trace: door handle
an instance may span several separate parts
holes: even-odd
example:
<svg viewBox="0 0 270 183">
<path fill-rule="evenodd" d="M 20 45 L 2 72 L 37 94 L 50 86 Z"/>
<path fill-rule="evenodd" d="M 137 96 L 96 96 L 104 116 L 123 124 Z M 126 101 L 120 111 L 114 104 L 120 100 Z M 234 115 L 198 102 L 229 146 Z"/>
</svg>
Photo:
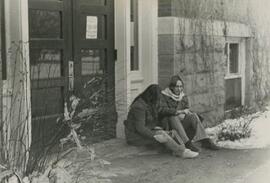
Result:
<svg viewBox="0 0 270 183">
<path fill-rule="evenodd" d="M 68 74 L 69 72 L 68 77 L 68 85 L 69 91 L 73 91 L 74 89 L 74 61 L 69 61 L 68 63 L 69 67 L 68 68 Z"/>
</svg>

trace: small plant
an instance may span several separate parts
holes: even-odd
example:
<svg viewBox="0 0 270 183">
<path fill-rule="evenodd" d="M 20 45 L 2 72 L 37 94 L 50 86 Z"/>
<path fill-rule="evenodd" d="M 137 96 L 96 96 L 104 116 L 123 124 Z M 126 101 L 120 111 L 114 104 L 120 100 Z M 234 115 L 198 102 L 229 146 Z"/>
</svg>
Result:
<svg viewBox="0 0 270 183">
<path fill-rule="evenodd" d="M 232 120 L 231 120 L 225 123 L 223 123 L 219 126 L 219 130 L 217 134 L 217 140 L 220 141 L 225 141 L 227 140 L 234 141 L 246 138 L 249 138 L 251 135 L 252 129 L 250 125 L 253 120 L 254 119 L 258 117 L 258 115 L 248 115 Z"/>
<path fill-rule="evenodd" d="M 81 149 L 82 147 L 80 139 L 80 134 L 79 136 L 77 132 L 78 130 L 82 131 L 81 127 L 83 123 L 88 122 L 88 121 L 93 122 L 95 115 L 98 115 L 101 109 L 101 104 L 100 99 L 101 101 L 103 97 L 102 93 L 102 89 L 95 90 L 91 90 L 87 89 L 83 96 L 83 97 L 80 98 L 74 95 L 69 96 L 69 101 L 66 101 L 65 104 L 64 109 L 64 113 L 63 117 L 60 118 L 56 121 L 58 122 L 66 124 L 69 128 L 70 129 L 70 133 L 64 138 L 60 139 L 60 143 L 62 147 L 66 142 L 70 141 L 75 142 L 78 148 Z M 102 81 L 102 77 L 94 77 L 84 85 L 84 89 L 89 88 L 93 89 L 97 84 L 99 85 Z"/>
<path fill-rule="evenodd" d="M 244 106 L 246 105 L 242 106 L 241 106 L 237 108 L 234 108 L 231 112 L 231 118 L 234 119 L 242 117 L 240 116 L 248 115 L 254 113 L 255 113 L 256 109 L 252 107 L 248 106 Z"/>
</svg>

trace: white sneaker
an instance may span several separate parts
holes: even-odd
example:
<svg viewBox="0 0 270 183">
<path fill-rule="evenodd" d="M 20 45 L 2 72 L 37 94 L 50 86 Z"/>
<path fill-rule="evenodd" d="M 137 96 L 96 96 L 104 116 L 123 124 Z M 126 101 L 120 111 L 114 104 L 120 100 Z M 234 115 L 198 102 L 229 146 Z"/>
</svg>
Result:
<svg viewBox="0 0 270 183">
<path fill-rule="evenodd" d="M 198 156 L 200 154 L 197 152 L 192 151 L 189 149 L 185 149 L 181 156 L 183 158 L 194 158 Z"/>
</svg>

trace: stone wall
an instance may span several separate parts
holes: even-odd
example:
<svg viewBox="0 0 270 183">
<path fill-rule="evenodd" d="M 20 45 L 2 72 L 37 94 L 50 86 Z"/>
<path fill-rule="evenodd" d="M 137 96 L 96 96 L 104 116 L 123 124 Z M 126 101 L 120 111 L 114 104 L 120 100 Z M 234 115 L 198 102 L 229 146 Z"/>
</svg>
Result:
<svg viewBox="0 0 270 183">
<path fill-rule="evenodd" d="M 269 12 L 270 2 L 269 0 L 260 0 L 256 1 L 250 1 L 249 8 L 249 23 L 252 27 L 254 34 L 254 38 L 253 45 L 250 51 L 252 58 L 252 65 L 254 73 L 252 79 L 252 83 L 256 101 L 263 101 L 270 96 L 270 35 L 270 16 Z"/>
<path fill-rule="evenodd" d="M 264 0 L 261 0 L 257 3 L 244 0 L 208 0 L 204 1 L 188 0 L 159 0 L 159 24 L 159 82 L 162 87 L 166 86 L 172 74 L 178 74 L 185 80 L 185 92 L 191 97 L 189 97 L 192 108 L 205 116 L 208 125 L 211 126 L 217 123 L 223 119 L 225 113 L 224 109 L 225 97 L 225 82 L 224 78 L 226 69 L 226 58 L 224 53 L 225 44 L 228 39 L 238 37 L 244 40 L 245 48 L 245 56 L 244 93 L 245 105 L 255 105 L 269 95 L 270 91 L 270 69 L 269 64 L 270 52 L 269 40 L 270 20 L 267 15 L 267 8 L 270 3 Z M 174 23 L 170 23 L 169 17 L 174 18 Z M 172 12 L 168 13 L 169 9 Z"/>
<path fill-rule="evenodd" d="M 224 110 L 225 92 L 224 88 L 225 64 L 224 48 L 225 42 L 225 38 L 216 36 L 212 37 L 201 35 L 180 35 L 167 34 L 159 36 L 159 84 L 164 88 L 167 84 L 171 75 L 176 74 L 180 75 L 184 81 L 185 85 L 185 93 L 189 96 L 189 100 L 192 110 L 200 113 L 205 119 L 208 126 L 212 126 L 221 120 L 224 115 Z"/>
<path fill-rule="evenodd" d="M 201 1 L 195 0 L 159 0 L 159 17 L 170 16 L 174 16 L 190 18 L 197 18 L 208 19 L 223 20 L 230 21 L 245 22 L 249 19 L 248 14 L 249 0 L 205 0 Z"/>
</svg>

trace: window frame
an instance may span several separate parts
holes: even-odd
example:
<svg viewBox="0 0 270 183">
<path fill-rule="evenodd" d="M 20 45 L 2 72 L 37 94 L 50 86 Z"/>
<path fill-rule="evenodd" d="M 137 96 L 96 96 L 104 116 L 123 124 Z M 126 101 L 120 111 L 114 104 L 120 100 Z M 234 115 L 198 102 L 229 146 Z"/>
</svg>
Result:
<svg viewBox="0 0 270 183">
<path fill-rule="evenodd" d="M 226 40 L 224 53 L 226 57 L 226 70 L 224 80 L 237 79 L 241 79 L 241 105 L 244 105 L 245 103 L 245 68 L 246 50 L 246 45 L 245 38 L 237 37 L 233 38 L 229 38 Z M 238 44 L 238 72 L 236 73 L 230 73 L 230 63 L 229 44 Z M 228 109 L 224 112 L 228 112 L 232 110 L 234 109 Z M 224 104 L 225 106 L 226 104 L 226 100 Z"/>
<path fill-rule="evenodd" d="M 225 47 L 226 63 L 226 72 L 225 79 L 231 79 L 238 78 L 242 77 L 242 60 L 240 52 L 241 52 L 241 41 L 233 40 L 235 41 L 226 41 Z M 229 49 L 230 44 L 237 44 L 238 46 L 238 72 L 236 73 L 231 73 L 230 70 L 230 47 Z"/>
</svg>

